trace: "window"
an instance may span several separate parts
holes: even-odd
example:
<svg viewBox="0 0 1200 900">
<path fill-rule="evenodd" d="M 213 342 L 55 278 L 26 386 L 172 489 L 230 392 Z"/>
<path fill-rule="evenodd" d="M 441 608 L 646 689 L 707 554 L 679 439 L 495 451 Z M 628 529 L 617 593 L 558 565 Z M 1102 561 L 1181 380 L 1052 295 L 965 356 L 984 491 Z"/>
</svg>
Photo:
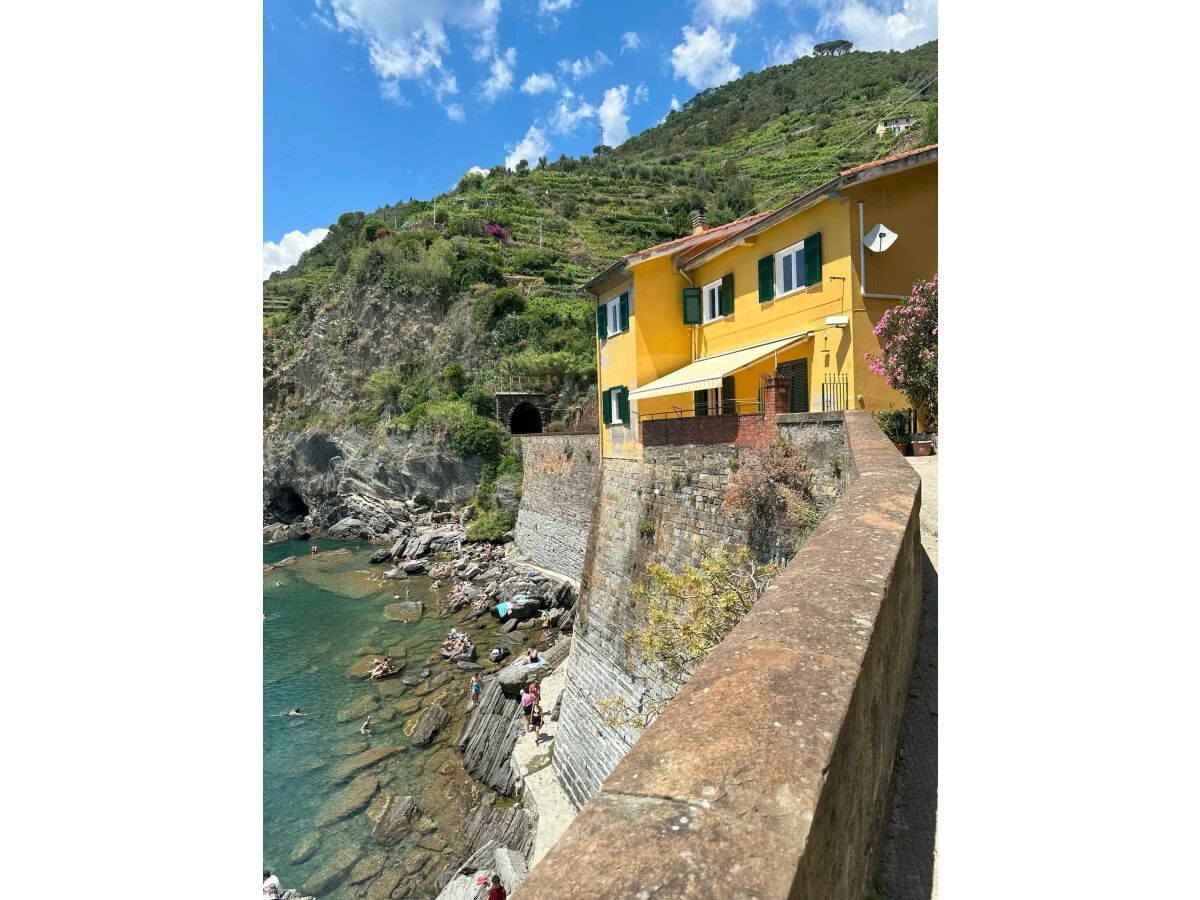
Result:
<svg viewBox="0 0 1200 900">
<path fill-rule="evenodd" d="M 620 392 L 616 390 L 609 391 L 610 409 L 610 420 L 611 424 L 622 424 L 620 405 Z"/>
<path fill-rule="evenodd" d="M 789 293 L 804 286 L 804 240 L 776 253 L 776 275 L 775 282 L 779 292 L 777 296 Z"/>
<path fill-rule="evenodd" d="M 607 332 L 610 337 L 621 332 L 619 298 L 607 302 L 608 324 Z"/>
<path fill-rule="evenodd" d="M 605 425 L 619 425 L 627 423 L 630 419 L 629 412 L 628 387 L 618 386 L 603 391 L 601 407 L 603 412 L 603 420 Z"/>
<path fill-rule="evenodd" d="M 702 296 L 703 306 L 703 322 L 705 323 L 722 318 L 720 299 L 720 292 L 722 281 L 718 280 L 704 287 Z"/>
<path fill-rule="evenodd" d="M 600 304 L 599 308 L 604 325 L 602 338 L 610 337 L 628 330 L 629 324 L 629 293 L 625 292 L 606 303 Z"/>
</svg>

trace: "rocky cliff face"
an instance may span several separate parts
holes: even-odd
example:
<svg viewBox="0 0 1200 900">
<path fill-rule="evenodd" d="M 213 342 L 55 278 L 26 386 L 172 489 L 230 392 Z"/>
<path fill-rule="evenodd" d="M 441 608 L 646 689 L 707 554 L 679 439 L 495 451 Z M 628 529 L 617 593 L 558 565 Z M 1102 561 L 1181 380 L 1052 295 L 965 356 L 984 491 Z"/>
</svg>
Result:
<svg viewBox="0 0 1200 900">
<path fill-rule="evenodd" d="M 397 514 L 406 499 L 425 506 L 442 499 L 458 505 L 468 500 L 479 479 L 480 460 L 461 458 L 435 436 L 417 432 L 368 435 L 366 429 L 334 424 L 356 410 L 364 382 L 373 371 L 386 366 L 398 366 L 415 357 L 427 362 L 434 373 L 453 360 L 470 367 L 476 355 L 476 330 L 470 327 L 469 298 L 459 298 L 446 309 L 436 299 L 371 289 L 342 291 L 319 307 L 301 336 L 288 334 L 268 336 L 264 354 L 264 461 L 263 494 L 264 524 L 294 525 L 283 537 L 301 537 L 304 531 L 319 535 L 347 517 L 366 522 L 377 536 L 384 536 L 401 518 Z M 396 412 L 386 407 L 379 418 L 389 419 Z M 325 422 L 324 426 L 306 426 L 304 422 Z"/>
</svg>

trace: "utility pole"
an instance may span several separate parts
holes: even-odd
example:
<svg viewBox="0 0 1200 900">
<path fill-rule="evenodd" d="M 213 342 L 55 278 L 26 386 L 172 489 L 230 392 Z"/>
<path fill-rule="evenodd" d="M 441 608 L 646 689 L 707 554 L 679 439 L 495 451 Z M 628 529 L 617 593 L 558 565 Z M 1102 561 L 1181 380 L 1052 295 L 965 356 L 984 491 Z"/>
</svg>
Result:
<svg viewBox="0 0 1200 900">
<path fill-rule="evenodd" d="M 436 227 L 437 221 L 437 196 L 435 195 L 433 202 L 433 223 Z"/>
<path fill-rule="evenodd" d="M 543 220 L 539 217 L 539 247 L 543 246 Z"/>
</svg>

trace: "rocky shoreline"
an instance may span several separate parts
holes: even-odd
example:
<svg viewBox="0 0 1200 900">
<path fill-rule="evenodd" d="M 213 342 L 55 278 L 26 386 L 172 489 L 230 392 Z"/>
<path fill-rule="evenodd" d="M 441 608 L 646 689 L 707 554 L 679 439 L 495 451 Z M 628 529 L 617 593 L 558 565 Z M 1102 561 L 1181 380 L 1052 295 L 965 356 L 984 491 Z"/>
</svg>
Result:
<svg viewBox="0 0 1200 900">
<path fill-rule="evenodd" d="M 439 900 L 470 900 L 486 894 L 477 880 L 498 871 L 510 893 L 525 876 L 531 857 L 539 818 L 533 796 L 524 789 L 511 757 L 521 721 L 520 693 L 531 681 L 540 680 L 567 657 L 577 595 L 571 583 L 523 566 L 512 545 L 466 542 L 463 521 L 470 518 L 470 509 L 451 510 L 448 503 L 425 506 L 408 500 L 388 520 L 344 518 L 326 533 L 330 538 L 387 541 L 369 560 L 384 569 L 381 577 L 392 582 L 423 574 L 452 588 L 439 602 L 438 614 L 477 642 L 493 643 L 492 652 L 476 661 L 474 647 L 468 657 L 452 661 L 456 669 L 477 674 L 483 683 L 482 696 L 453 742 L 465 769 L 484 789 L 465 825 L 466 859 L 444 867 L 436 882 Z M 413 797 L 378 794 L 370 769 L 381 757 L 349 760 L 345 796 L 357 791 L 366 799 L 349 814 L 368 816 L 377 847 L 347 848 L 291 896 L 316 898 L 344 884 L 359 885 L 361 897 L 410 896 L 415 883 L 403 876 L 413 850 L 409 850 L 401 867 L 389 866 L 388 849 L 406 837 L 422 815 Z M 444 729 L 450 717 L 441 704 L 433 702 L 412 713 L 404 730 L 413 746 L 426 746 Z M 265 540 L 309 539 L 314 535 L 309 522 L 264 526 Z M 396 680 L 417 690 L 436 689 L 455 669 L 435 675 L 427 668 Z M 406 621 L 423 616 L 420 602 L 395 602 L 386 608 L 387 617 Z M 521 655 L 532 643 L 538 645 L 544 662 L 529 666 L 520 661 L 503 665 L 503 659 Z M 417 869 L 428 873 L 440 852 L 431 846 Z M 267 569 L 294 565 L 297 557 L 288 557 Z"/>
</svg>

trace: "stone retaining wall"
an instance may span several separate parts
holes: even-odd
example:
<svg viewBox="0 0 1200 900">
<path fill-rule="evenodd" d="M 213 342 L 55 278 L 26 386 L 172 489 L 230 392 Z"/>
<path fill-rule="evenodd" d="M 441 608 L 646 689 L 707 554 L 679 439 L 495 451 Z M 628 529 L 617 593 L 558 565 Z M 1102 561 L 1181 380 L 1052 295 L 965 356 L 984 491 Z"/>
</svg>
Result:
<svg viewBox="0 0 1200 900">
<path fill-rule="evenodd" d="M 536 565 L 578 581 L 582 575 L 585 552 L 592 525 L 600 474 L 599 435 L 538 434 L 520 437 L 523 466 L 522 494 L 515 532 L 516 545 Z"/>
<path fill-rule="evenodd" d="M 873 852 L 887 800 L 892 764 L 921 613 L 920 480 L 864 411 L 844 413 L 848 452 L 846 477 L 854 479 L 774 585 L 716 649 L 623 758 L 563 836 L 514 895 L 519 900 L 562 897 L 566 885 L 586 885 L 587 897 L 651 897 L 861 898 L 867 894 Z M 598 521 L 620 532 L 604 538 L 604 525 L 594 528 L 596 586 L 585 578 L 586 636 L 577 635 L 567 674 L 581 694 L 595 670 L 614 672 L 612 632 L 620 625 L 620 602 L 606 596 L 630 571 L 628 472 L 606 463 Z M 563 740 L 568 708 L 566 694 L 555 755 L 565 752 L 566 771 L 581 781 L 603 775 L 608 756 L 599 754 L 592 768 L 574 765 L 594 726 L 576 710 L 575 748 Z M 605 514 L 624 507 L 625 526 Z"/>
</svg>

